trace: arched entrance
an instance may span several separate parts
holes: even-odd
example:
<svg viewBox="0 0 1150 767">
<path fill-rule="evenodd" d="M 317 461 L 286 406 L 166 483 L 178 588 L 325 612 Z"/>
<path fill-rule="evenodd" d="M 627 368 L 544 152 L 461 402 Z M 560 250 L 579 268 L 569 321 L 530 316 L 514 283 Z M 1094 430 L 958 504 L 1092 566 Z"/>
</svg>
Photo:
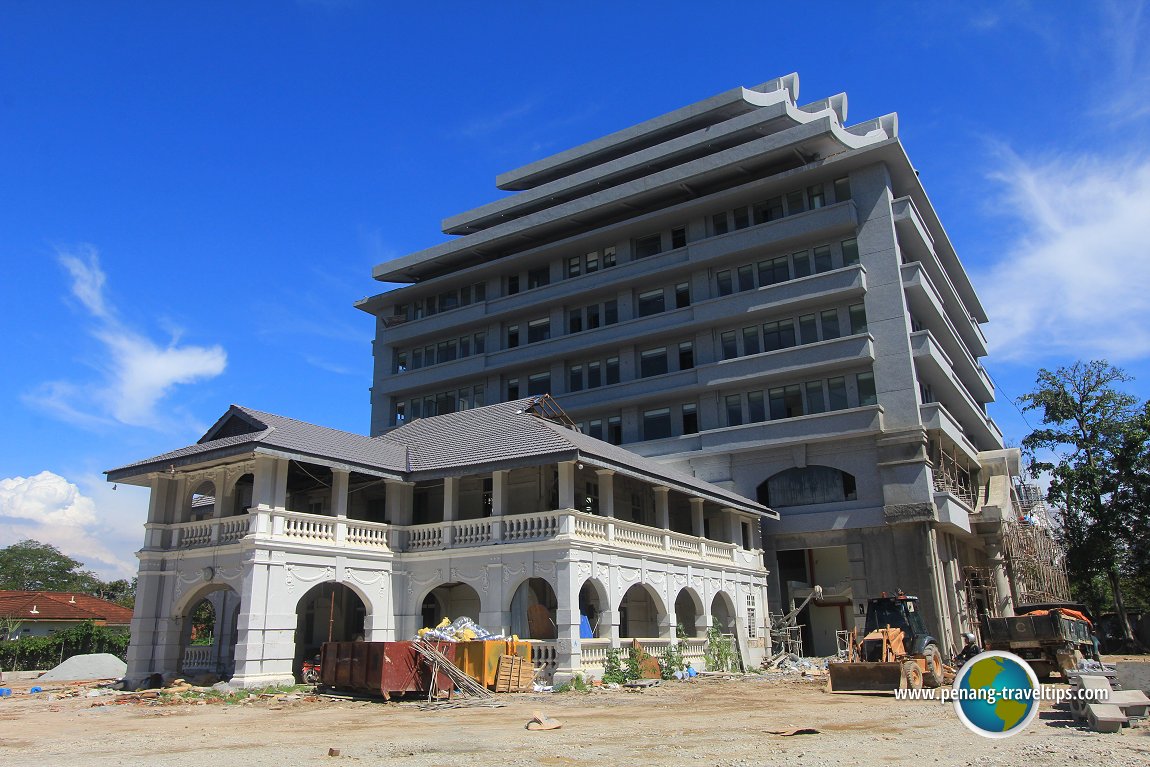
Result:
<svg viewBox="0 0 1150 767">
<path fill-rule="evenodd" d="M 675 601 L 675 613 L 678 624 L 686 637 L 699 637 L 698 620 L 702 612 L 702 605 L 697 594 L 692 589 L 684 588 L 678 594 Z"/>
<path fill-rule="evenodd" d="M 235 650 L 240 599 L 238 593 L 229 587 L 221 585 L 205 589 L 191 599 L 180 615 L 181 627 L 181 647 L 179 673 L 190 678 L 211 673 L 223 679 L 229 678 L 234 671 Z"/>
<path fill-rule="evenodd" d="M 217 501 L 216 496 L 216 489 L 214 483 L 210 481 L 204 481 L 193 490 L 189 500 L 189 512 L 187 517 L 188 521 L 199 521 L 212 518 L 214 514 Z"/>
<path fill-rule="evenodd" d="M 712 626 L 717 627 L 721 633 L 730 635 L 735 633 L 735 611 L 734 604 L 730 596 L 725 592 L 720 591 L 714 596 L 711 606 Z"/>
<path fill-rule="evenodd" d="M 328 641 L 355 641 L 364 639 L 366 608 L 361 598 L 346 585 L 332 582 L 318 584 L 308 591 L 297 603 L 296 648 L 293 671 L 299 679 L 303 660 L 319 655 L 322 644 Z"/>
<path fill-rule="evenodd" d="M 660 625 L 665 621 L 666 613 L 661 601 L 651 588 L 643 584 L 634 584 L 624 595 L 619 605 L 620 621 L 620 638 L 660 638 Z"/>
<path fill-rule="evenodd" d="M 529 578 L 517 588 L 512 598 L 510 606 L 512 633 L 524 639 L 548 640 L 557 638 L 557 597 L 550 583 L 541 578 Z"/>
<path fill-rule="evenodd" d="M 433 628 L 445 618 L 453 620 L 463 616 L 478 620 L 481 609 L 480 597 L 474 588 L 466 584 L 457 582 L 440 585 L 426 595 L 421 605 L 422 627 Z"/>
<path fill-rule="evenodd" d="M 581 617 L 581 638 L 603 638 L 607 624 L 602 619 L 602 615 L 608 607 L 607 597 L 605 588 L 597 580 L 589 579 L 582 586 L 579 593 L 579 609 Z"/>
</svg>

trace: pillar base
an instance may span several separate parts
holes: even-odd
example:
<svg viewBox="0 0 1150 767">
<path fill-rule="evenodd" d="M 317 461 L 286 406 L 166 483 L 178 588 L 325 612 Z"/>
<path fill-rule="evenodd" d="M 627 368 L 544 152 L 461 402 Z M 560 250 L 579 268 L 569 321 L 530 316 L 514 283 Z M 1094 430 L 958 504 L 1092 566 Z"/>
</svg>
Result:
<svg viewBox="0 0 1150 767">
<path fill-rule="evenodd" d="M 244 689 L 249 689 L 276 686 L 291 686 L 297 683 L 293 674 L 262 674 L 258 675 L 240 675 L 234 676 L 229 680 L 229 684 L 234 687 Z"/>
</svg>

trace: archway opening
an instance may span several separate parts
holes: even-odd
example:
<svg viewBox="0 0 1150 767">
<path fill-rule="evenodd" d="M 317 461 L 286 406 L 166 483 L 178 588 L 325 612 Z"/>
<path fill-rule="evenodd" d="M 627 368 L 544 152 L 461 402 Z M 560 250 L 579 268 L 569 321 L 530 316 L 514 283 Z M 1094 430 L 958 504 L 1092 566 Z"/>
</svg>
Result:
<svg viewBox="0 0 1150 767">
<path fill-rule="evenodd" d="M 365 636 L 366 607 L 358 595 L 344 584 L 329 582 L 319 584 L 308 591 L 297 603 L 296 649 L 294 671 L 299 679 L 303 661 L 317 656 L 323 643 L 329 641 L 352 641 L 363 640 Z"/>
<path fill-rule="evenodd" d="M 803 467 L 797 467 L 778 472 L 757 486 L 757 501 L 772 508 L 821 504 L 856 500 L 858 495 L 855 476 L 832 467 L 819 465 L 810 465 Z"/>
<path fill-rule="evenodd" d="M 254 474 L 248 473 L 241 476 L 235 483 L 233 491 L 232 506 L 230 513 L 231 516 L 237 516 L 248 512 L 253 503 L 254 483 Z"/>
<path fill-rule="evenodd" d="M 210 481 L 204 481 L 193 490 L 189 502 L 189 521 L 199 521 L 213 518 L 216 504 L 216 491 L 214 483 Z"/>
<path fill-rule="evenodd" d="M 426 595 L 421 606 L 422 626 L 433 628 L 445 618 L 452 620 L 462 617 L 468 617 L 478 621 L 481 608 L 480 598 L 476 590 L 467 584 L 455 582 L 438 586 Z"/>
<path fill-rule="evenodd" d="M 700 607 L 695 596 L 687 589 L 682 589 L 677 596 L 675 602 L 675 612 L 678 625 L 677 630 L 681 631 L 683 636 L 694 638 L 699 636 L 698 620 L 700 615 Z"/>
<path fill-rule="evenodd" d="M 181 614 L 181 651 L 178 672 L 190 678 L 212 673 L 222 679 L 229 678 L 234 671 L 235 650 L 240 599 L 237 592 L 226 586 L 216 586 L 202 592 L 200 598 L 193 598 Z"/>
<path fill-rule="evenodd" d="M 579 593 L 579 609 L 581 617 L 580 638 L 602 638 L 602 631 L 606 628 L 602 619 L 603 613 L 607 606 L 606 597 L 602 586 L 591 580 L 587 580 L 582 586 Z"/>
<path fill-rule="evenodd" d="M 717 628 L 723 634 L 732 635 L 735 631 L 735 608 L 730 596 L 724 592 L 718 592 L 713 599 L 711 606 L 712 626 Z"/>
<path fill-rule="evenodd" d="M 641 584 L 634 584 L 624 595 L 619 605 L 620 621 L 620 638 L 656 638 L 660 636 L 660 620 L 663 616 L 662 607 L 650 589 Z"/>
<path fill-rule="evenodd" d="M 512 598 L 510 607 L 512 633 L 524 639 L 548 640 L 557 638 L 557 598 L 553 588 L 547 581 L 541 578 L 529 578 L 518 587 Z"/>
</svg>

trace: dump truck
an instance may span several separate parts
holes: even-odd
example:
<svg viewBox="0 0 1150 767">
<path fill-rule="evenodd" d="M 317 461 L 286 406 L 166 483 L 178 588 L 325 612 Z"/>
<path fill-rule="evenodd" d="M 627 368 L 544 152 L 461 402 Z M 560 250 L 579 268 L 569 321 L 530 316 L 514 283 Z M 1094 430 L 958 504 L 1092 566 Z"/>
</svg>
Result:
<svg viewBox="0 0 1150 767">
<path fill-rule="evenodd" d="M 847 659 L 829 663 L 829 691 L 835 693 L 879 692 L 890 693 L 898 689 L 938 687 L 945 683 L 947 670 L 936 639 L 927 629 L 918 608 L 918 598 L 900 592 L 890 597 L 884 592 L 881 596 L 868 600 L 863 638 L 856 641 L 856 632 L 851 632 Z"/>
<path fill-rule="evenodd" d="M 1092 621 L 1085 607 L 1077 603 L 1059 602 L 1015 607 L 1016 615 L 1004 617 L 981 616 L 980 623 L 983 649 L 1009 651 L 1025 659 L 1040 680 L 1046 681 L 1056 669 L 1064 679 L 1069 672 L 1077 668 L 1080 660 L 1087 658 L 1097 660 L 1098 656 L 1092 632 Z"/>
</svg>

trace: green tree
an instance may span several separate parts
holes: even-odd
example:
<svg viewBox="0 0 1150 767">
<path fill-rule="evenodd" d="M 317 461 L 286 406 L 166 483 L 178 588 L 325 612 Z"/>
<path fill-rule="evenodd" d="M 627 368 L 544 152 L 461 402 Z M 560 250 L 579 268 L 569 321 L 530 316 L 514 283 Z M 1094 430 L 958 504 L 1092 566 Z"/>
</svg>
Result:
<svg viewBox="0 0 1150 767">
<path fill-rule="evenodd" d="M 24 540 L 0 550 L 0 589 L 27 591 L 71 591 L 90 593 L 98 590 L 99 579 L 91 572 L 83 569 L 82 563 L 64 554 L 54 546 L 33 540 Z"/>
<path fill-rule="evenodd" d="M 1129 449 L 1136 430 L 1137 399 L 1114 387 L 1131 379 L 1124 372 L 1101 359 L 1038 372 L 1035 391 L 1023 396 L 1024 409 L 1041 411 L 1043 424 L 1023 440 L 1033 474 L 1047 473 L 1051 479 L 1047 499 L 1061 510 L 1061 540 L 1067 552 L 1067 567 L 1072 589 L 1079 599 L 1086 600 L 1097 594 L 1101 580 L 1107 585 L 1127 642 L 1133 639 L 1126 613 L 1121 577 L 1130 555 L 1129 537 L 1125 528 L 1127 508 L 1119 502 L 1121 490 L 1131 479 L 1124 476 L 1119 456 Z"/>
<path fill-rule="evenodd" d="M 1124 441 L 1115 459 L 1120 479 L 1118 487 L 1111 502 L 1119 513 L 1126 551 L 1126 556 L 1120 566 L 1124 592 L 1144 608 L 1150 607 L 1150 402 L 1146 402 L 1126 429 Z"/>
</svg>

